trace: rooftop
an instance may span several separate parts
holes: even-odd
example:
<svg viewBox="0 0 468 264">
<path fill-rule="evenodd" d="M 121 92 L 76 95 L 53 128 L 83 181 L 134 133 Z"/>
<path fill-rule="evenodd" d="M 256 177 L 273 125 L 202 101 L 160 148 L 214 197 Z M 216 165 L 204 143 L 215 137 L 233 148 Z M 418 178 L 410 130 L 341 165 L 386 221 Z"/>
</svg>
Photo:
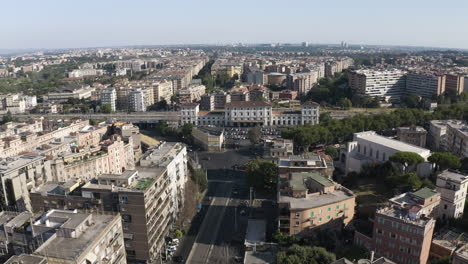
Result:
<svg viewBox="0 0 468 264">
<path fill-rule="evenodd" d="M 246 251 L 245 253 L 244 260 L 244 264 L 267 264 L 274 263 L 276 259 L 276 257 L 274 253 L 269 251 L 265 252 L 253 251 Z"/>
<path fill-rule="evenodd" d="M 440 231 L 438 235 L 433 238 L 432 243 L 448 249 L 451 250 L 456 250 L 458 246 L 459 246 L 461 241 L 468 241 L 468 234 L 465 233 L 454 229 L 446 229 L 441 231 Z"/>
<path fill-rule="evenodd" d="M 2 159 L 0 157 L 0 174 L 7 174 L 14 170 L 19 169 L 31 163 L 45 158 L 44 156 L 35 154 L 24 154 L 24 155 L 6 158 Z"/>
<path fill-rule="evenodd" d="M 175 142 L 166 142 L 162 141 L 160 144 L 155 147 L 150 149 L 144 153 L 140 160 L 140 166 L 160 166 L 164 167 L 168 165 L 175 157 L 177 155 L 185 148 L 181 143 Z"/>
<path fill-rule="evenodd" d="M 57 235 L 53 236 L 37 249 L 35 253 L 36 254 L 49 257 L 76 261 L 84 251 L 96 241 L 96 237 L 99 237 L 103 231 L 107 228 L 110 223 L 113 222 L 116 216 L 112 215 L 101 215 L 93 214 L 91 223 L 77 238 L 58 236 Z M 69 221 L 67 221 L 60 227 L 72 228 L 79 224 L 91 214 L 76 213 L 63 211 L 60 211 L 55 213 L 54 217 L 69 217 Z"/>
<path fill-rule="evenodd" d="M 209 134 L 213 136 L 219 136 L 223 134 L 224 130 L 224 129 L 216 127 L 197 127 L 193 129 L 196 129 L 202 132 Z"/>
<path fill-rule="evenodd" d="M 4 263 L 6 264 L 43 264 L 47 263 L 47 261 L 45 257 L 35 255 L 27 254 L 23 254 L 19 255 L 13 256 Z"/>
<path fill-rule="evenodd" d="M 377 213 L 388 216 L 395 219 L 399 219 L 404 222 L 410 224 L 416 225 L 422 227 L 424 227 L 432 221 L 434 222 L 436 221 L 431 218 L 423 217 L 417 217 L 413 215 L 410 211 L 404 208 L 397 206 L 390 206 L 379 210 L 378 209 L 376 213 Z"/>
<path fill-rule="evenodd" d="M 424 157 L 430 156 L 430 150 L 399 141 L 397 140 L 378 135 L 375 131 L 365 131 L 367 132 L 354 133 L 354 140 L 360 139 L 369 141 L 374 143 L 380 145 L 399 151 L 409 152 L 413 152 L 419 154 Z"/>
<path fill-rule="evenodd" d="M 250 246 L 258 245 L 263 244 L 266 240 L 266 222 L 265 220 L 257 219 L 249 219 L 248 222 L 246 233 L 245 242 L 245 246 L 249 247 Z"/>
<path fill-rule="evenodd" d="M 343 187 L 339 188 L 341 189 L 337 189 L 330 193 L 322 194 L 316 196 L 305 198 L 297 198 L 289 196 L 280 195 L 279 199 L 279 203 L 289 203 L 289 208 L 292 210 L 301 210 L 319 207 L 322 206 L 339 202 L 352 198 L 355 195 L 350 191 Z"/>
<path fill-rule="evenodd" d="M 461 173 L 449 170 L 445 170 L 440 174 L 436 177 L 440 178 L 454 182 L 458 183 L 462 183 L 468 180 L 468 175 L 462 174 Z"/>
<path fill-rule="evenodd" d="M 438 194 L 439 193 L 434 190 L 432 190 L 426 187 L 424 187 L 413 193 L 414 196 L 424 199 L 424 200 L 434 196 Z"/>
</svg>

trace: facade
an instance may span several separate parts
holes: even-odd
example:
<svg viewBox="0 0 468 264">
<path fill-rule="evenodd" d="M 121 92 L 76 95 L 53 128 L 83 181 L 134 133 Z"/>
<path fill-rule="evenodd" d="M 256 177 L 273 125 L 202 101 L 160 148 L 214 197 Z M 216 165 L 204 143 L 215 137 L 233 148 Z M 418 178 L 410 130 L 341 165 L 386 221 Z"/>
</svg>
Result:
<svg viewBox="0 0 468 264">
<path fill-rule="evenodd" d="M 199 104 L 193 103 L 184 103 L 180 105 L 180 122 L 183 124 L 191 124 L 197 127 L 198 123 Z"/>
<path fill-rule="evenodd" d="M 456 251 L 454 255 L 452 260 L 452 264 L 461 264 L 468 263 L 468 245 L 464 245 L 457 250 Z"/>
<path fill-rule="evenodd" d="M 280 232 L 290 235 L 307 236 L 311 235 L 316 229 L 340 229 L 348 224 L 354 217 L 355 197 L 353 192 L 321 175 L 315 172 L 291 173 L 288 180 L 284 183 L 280 185 L 278 204 L 279 214 L 279 226 Z"/>
<path fill-rule="evenodd" d="M 105 88 L 101 93 L 101 105 L 110 105 L 112 111 L 116 111 L 117 109 L 117 94 L 115 88 L 111 87 L 107 87 L 109 88 Z"/>
<path fill-rule="evenodd" d="M 233 102 L 226 104 L 225 115 L 225 126 L 234 126 L 238 125 L 243 126 L 256 126 L 254 125 L 270 126 L 272 123 L 272 108 L 271 104 L 265 102 L 259 101 L 246 102 L 242 101 Z"/>
<path fill-rule="evenodd" d="M 269 156 L 275 158 L 284 158 L 288 157 L 293 154 L 294 145 L 292 140 L 279 138 L 279 139 L 266 140 L 265 143 L 267 146 L 269 150 Z"/>
<path fill-rule="evenodd" d="M 450 120 L 433 120 L 429 122 L 429 132 L 428 145 L 430 146 L 431 150 L 441 152 L 446 151 L 446 141 L 447 123 L 452 121 Z"/>
<path fill-rule="evenodd" d="M 71 85 L 62 88 L 54 92 L 49 93 L 44 97 L 48 100 L 46 101 L 57 102 L 65 102 L 69 99 L 86 99 L 91 98 L 92 94 L 95 90 L 95 88 L 91 87 L 88 85 L 77 85 L 73 86 Z"/>
<path fill-rule="evenodd" d="M 445 84 L 444 91 L 452 91 L 456 94 L 458 95 L 464 92 L 464 88 L 465 84 L 464 85 L 465 77 L 457 74 L 446 74 L 444 75 L 445 79 Z"/>
<path fill-rule="evenodd" d="M 137 89 L 132 91 L 129 94 L 128 100 L 129 110 L 135 112 L 145 112 L 148 106 L 149 106 L 146 102 L 146 92 L 141 89 Z"/>
<path fill-rule="evenodd" d="M 194 127 L 192 130 L 192 136 L 196 144 L 201 146 L 205 150 L 211 152 L 223 151 L 224 137 L 224 129 L 213 128 L 209 127 Z"/>
<path fill-rule="evenodd" d="M 440 196 L 437 192 L 427 189 L 423 189 L 417 192 L 400 195 L 390 200 L 391 206 L 377 210 L 373 224 L 373 232 L 371 237 L 357 231 L 356 230 L 354 239 L 355 245 L 366 247 L 367 249 L 375 252 L 376 256 L 383 256 L 398 263 L 415 263 L 424 264 L 428 262 L 430 248 L 436 220 L 431 217 L 432 211 L 437 207 Z"/>
<path fill-rule="evenodd" d="M 468 124 L 462 121 L 451 121 L 447 123 L 446 142 L 446 146 L 447 150 L 462 159 L 468 157 Z"/>
<path fill-rule="evenodd" d="M 20 156 L 7 158 L 0 161 L 1 194 L 0 197 L 2 207 L 20 211 L 31 210 L 31 201 L 29 195 L 29 191 L 38 186 L 39 186 L 51 178 L 51 163 L 45 156 L 34 154 L 26 154 Z"/>
<path fill-rule="evenodd" d="M 247 83 L 262 85 L 264 84 L 264 75 L 263 71 L 257 70 L 249 72 L 246 75 L 246 79 Z"/>
<path fill-rule="evenodd" d="M 441 195 L 441 199 L 438 216 L 443 219 L 450 218 L 460 218 L 463 214 L 465 203 L 465 199 L 467 194 L 468 182 L 468 176 L 458 172 L 446 170 L 437 176 L 436 187 L 437 185 L 437 190 Z"/>
<path fill-rule="evenodd" d="M 200 101 L 202 96 L 205 94 L 206 87 L 203 85 L 191 85 L 185 89 L 181 89 L 177 91 L 177 95 L 180 101 L 185 103 L 185 102 L 189 103 L 197 101 Z"/>
<path fill-rule="evenodd" d="M 174 94 L 173 89 L 173 83 L 170 81 L 166 80 L 162 80 L 160 81 L 155 83 L 153 87 L 154 102 L 156 103 L 160 101 L 165 100 L 166 102 L 170 102 L 171 96 Z"/>
<path fill-rule="evenodd" d="M 410 126 L 412 127 L 401 127 L 397 128 L 397 137 L 400 141 L 417 146 L 422 147 L 422 148 L 426 147 L 426 143 L 427 131 L 422 127 L 414 126 Z"/>
<path fill-rule="evenodd" d="M 202 96 L 201 95 L 201 100 L 199 108 L 202 110 L 208 111 L 212 111 L 215 110 L 215 96 L 211 94 L 206 94 Z"/>
<path fill-rule="evenodd" d="M 287 87 L 288 89 L 292 90 L 297 91 L 299 95 L 301 95 L 305 94 L 313 88 L 313 87 L 317 82 L 317 80 L 318 76 L 316 72 L 305 72 L 303 73 L 297 73 L 288 75 L 286 79 Z"/>
<path fill-rule="evenodd" d="M 394 154 L 401 151 L 417 153 L 426 160 L 431 154 L 430 150 L 378 135 L 375 131 L 367 131 L 365 132 L 355 133 L 353 137 L 353 141 L 348 142 L 346 150 L 341 155 L 341 161 L 345 163 L 345 171 L 348 172 L 354 171 L 359 173 L 363 165 L 374 163 L 383 163 L 389 160 L 389 157 Z M 425 162 L 418 165 L 417 169 L 420 176 L 425 176 L 430 174 L 432 169 L 429 163 Z"/>
<path fill-rule="evenodd" d="M 442 75 L 431 73 L 427 73 L 411 72 L 406 75 L 406 94 L 420 96 L 426 98 L 433 98 L 434 96 L 438 96 L 444 94 L 444 87 L 445 77 Z"/>
<path fill-rule="evenodd" d="M 405 94 L 406 88 L 406 79 L 405 72 L 398 70 L 387 70 L 383 71 L 371 70 L 358 70 L 350 73 L 349 78 L 349 84 L 352 90 L 356 91 L 358 94 L 378 98 L 383 101 L 388 102 L 399 102 Z"/>
<path fill-rule="evenodd" d="M 32 224 L 34 229 L 37 234 L 46 237 L 51 236 L 33 253 L 46 258 L 48 264 L 99 263 L 118 263 L 123 264 L 127 263 L 124 242 L 124 237 L 120 215 L 104 215 L 81 213 L 75 211 L 55 210 L 51 210 L 38 220 Z"/>
</svg>

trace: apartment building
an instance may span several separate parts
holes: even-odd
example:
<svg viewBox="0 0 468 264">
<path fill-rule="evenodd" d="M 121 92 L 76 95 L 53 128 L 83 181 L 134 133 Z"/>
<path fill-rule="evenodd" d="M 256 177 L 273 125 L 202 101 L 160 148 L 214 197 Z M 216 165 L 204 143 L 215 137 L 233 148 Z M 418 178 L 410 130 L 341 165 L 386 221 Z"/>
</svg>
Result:
<svg viewBox="0 0 468 264">
<path fill-rule="evenodd" d="M 145 112 L 147 109 L 148 105 L 146 99 L 147 94 L 146 90 L 139 89 L 135 89 L 137 90 L 134 90 L 129 93 L 128 102 L 129 110 L 135 112 Z"/>
<path fill-rule="evenodd" d="M 199 104 L 195 103 L 184 103 L 180 105 L 180 120 L 181 124 L 191 124 L 197 126 L 198 124 Z"/>
<path fill-rule="evenodd" d="M 6 158 L 0 160 L 0 166 L 1 192 L 0 199 L 2 207 L 12 210 L 17 210 L 21 211 L 26 210 L 31 210 L 31 203 L 29 195 L 29 191 L 38 186 L 39 186 L 51 178 L 51 163 L 45 156 L 34 154 L 24 154 L 24 155 Z"/>
<path fill-rule="evenodd" d="M 446 170 L 437 176 L 436 184 L 437 188 L 437 192 L 441 193 L 441 200 L 438 213 L 438 216 L 443 219 L 450 218 L 460 218 L 463 214 L 467 192 L 468 184 L 468 175 L 463 174 L 459 172 L 452 171 Z"/>
<path fill-rule="evenodd" d="M 280 183 L 278 196 L 279 226 L 280 231 L 288 235 L 309 236 L 317 229 L 340 229 L 348 224 L 354 217 L 355 197 L 353 192 L 323 176 L 316 172 L 302 172 L 298 173 L 291 173 L 289 177 L 285 183 Z"/>
<path fill-rule="evenodd" d="M 246 82 L 252 84 L 264 85 L 265 74 L 260 70 L 253 70 L 255 71 L 250 71 L 247 73 L 246 74 Z"/>
<path fill-rule="evenodd" d="M 456 155 L 462 159 L 468 157 L 468 123 L 461 121 L 447 121 L 446 136 L 446 143 L 445 145 L 447 150 L 455 155 Z"/>
<path fill-rule="evenodd" d="M 177 95 L 180 101 L 185 103 L 185 102 L 189 103 L 197 101 L 200 101 L 202 96 L 205 94 L 206 87 L 203 85 L 190 85 L 189 87 L 182 89 L 181 89 L 177 91 Z"/>
<path fill-rule="evenodd" d="M 45 257 L 29 254 L 20 254 L 22 255 L 17 255 L 13 256 L 4 263 L 7 264 L 20 264 L 18 263 L 25 264 L 48 264 L 47 260 Z"/>
<path fill-rule="evenodd" d="M 31 253 L 42 243 L 34 235 L 32 231 L 29 227 L 30 221 L 36 216 L 27 211 L 20 212 L 16 211 L 2 211 L 0 214 L 0 255 L 3 256 L 14 255 L 12 254 L 18 255 L 24 253 Z"/>
<path fill-rule="evenodd" d="M 442 95 L 445 91 L 444 83 L 445 81 L 445 76 L 440 74 L 435 73 L 423 72 L 409 72 L 406 77 L 406 94 L 410 95 L 414 95 L 432 99 L 436 96 Z"/>
<path fill-rule="evenodd" d="M 15 135 L 5 137 L 0 140 L 0 158 L 4 158 L 18 155 L 21 153 L 36 151 L 41 145 L 49 145 L 51 142 L 62 141 L 71 134 L 79 131 L 89 124 L 89 121 L 75 120 L 77 121 L 63 122 L 57 126 L 50 128 L 42 126 L 43 131 L 38 131 L 39 127 L 31 130 L 23 130 L 18 127 L 15 131 Z"/>
<path fill-rule="evenodd" d="M 249 100 L 254 101 L 269 101 L 269 91 L 266 87 L 258 85 L 256 85 L 248 87 L 249 91 Z"/>
<path fill-rule="evenodd" d="M 127 263 L 125 249 L 121 218 L 120 215 L 106 215 L 82 213 L 75 211 L 55 210 L 51 210 L 38 220 L 32 224 L 33 228 L 38 236 L 45 237 L 49 237 L 34 253 L 34 255 L 45 257 L 48 264 L 99 263 L 116 263 L 123 264 Z"/>
<path fill-rule="evenodd" d="M 426 143 L 427 131 L 422 127 L 416 126 L 412 126 L 410 127 L 401 127 L 397 128 L 397 136 L 398 140 L 406 143 L 421 147 L 423 148 L 426 147 Z"/>
<path fill-rule="evenodd" d="M 444 76 L 445 78 L 444 91 L 452 91 L 456 94 L 458 95 L 464 92 L 464 88 L 465 84 L 464 85 L 465 78 L 466 77 L 461 75 L 455 74 L 445 74 Z"/>
<path fill-rule="evenodd" d="M 389 160 L 390 156 L 398 152 L 413 152 L 418 154 L 426 160 L 431 154 L 430 150 L 379 135 L 373 131 L 365 131 L 367 132 L 354 133 L 353 140 L 354 141 L 348 142 L 346 149 L 342 150 L 341 157 L 341 161 L 345 163 L 345 171 L 348 172 L 354 171 L 360 173 L 362 166 L 371 163 L 383 163 Z M 430 175 L 432 168 L 428 162 L 418 164 L 417 169 L 418 175 L 423 176 Z"/>
<path fill-rule="evenodd" d="M 215 96 L 212 94 L 206 94 L 202 96 L 201 95 L 200 108 L 201 110 L 210 111 L 216 110 L 215 109 Z"/>
<path fill-rule="evenodd" d="M 428 146 L 430 146 L 431 150 L 435 151 L 442 152 L 446 151 L 446 141 L 447 123 L 452 122 L 452 120 L 431 120 L 429 123 L 429 129 Z"/>
<path fill-rule="evenodd" d="M 230 89 L 229 93 L 230 95 L 230 101 L 233 102 L 237 102 L 241 101 L 243 102 L 250 101 L 250 95 L 249 91 L 247 87 L 241 87 L 237 88 L 234 88 Z"/>
<path fill-rule="evenodd" d="M 374 251 L 377 256 L 383 256 L 398 263 L 407 264 L 411 264 L 416 263 L 423 264 L 427 263 L 436 220 L 429 216 L 434 213 L 440 199 L 440 194 L 432 190 L 425 188 L 413 193 L 407 193 L 390 199 L 391 206 L 380 209 L 376 211 L 373 223 L 373 230 L 371 236 L 356 231 L 354 241 L 355 245 L 366 247 L 369 250 Z"/>
<path fill-rule="evenodd" d="M 456 250 L 452 260 L 452 264 L 461 264 L 468 263 L 468 245 L 466 245 L 461 247 L 457 250 Z"/>
<path fill-rule="evenodd" d="M 174 93 L 173 87 L 173 83 L 171 81 L 165 80 L 161 80 L 155 83 L 154 84 L 153 88 L 154 102 L 156 103 L 160 101 L 165 100 L 166 102 L 170 102 L 171 97 Z"/>
<path fill-rule="evenodd" d="M 103 89 L 100 96 L 101 104 L 102 105 L 110 105 L 111 109 L 111 111 L 116 111 L 117 109 L 117 95 L 116 91 L 114 87 L 108 87 L 104 89 Z"/>
<path fill-rule="evenodd" d="M 309 92 L 317 82 L 318 76 L 319 75 L 315 72 L 302 72 L 304 73 L 299 73 L 289 74 L 286 79 L 287 88 L 291 90 L 297 91 L 299 95 L 303 95 Z"/>
<path fill-rule="evenodd" d="M 406 88 L 406 72 L 398 70 L 358 70 L 350 72 L 349 77 L 349 82 L 350 88 L 358 94 L 378 98 L 383 101 L 388 102 L 399 102 L 405 94 Z"/>
</svg>

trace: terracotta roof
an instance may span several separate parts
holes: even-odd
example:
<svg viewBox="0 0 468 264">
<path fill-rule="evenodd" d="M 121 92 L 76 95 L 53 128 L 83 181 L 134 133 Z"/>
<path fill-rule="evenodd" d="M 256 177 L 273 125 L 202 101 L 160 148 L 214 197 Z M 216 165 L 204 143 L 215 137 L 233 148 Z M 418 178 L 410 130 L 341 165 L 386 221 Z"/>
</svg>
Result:
<svg viewBox="0 0 468 264">
<path fill-rule="evenodd" d="M 228 107 L 271 107 L 271 104 L 266 102 L 260 101 L 238 101 L 234 102 L 230 102 L 225 105 L 226 109 Z"/>
</svg>

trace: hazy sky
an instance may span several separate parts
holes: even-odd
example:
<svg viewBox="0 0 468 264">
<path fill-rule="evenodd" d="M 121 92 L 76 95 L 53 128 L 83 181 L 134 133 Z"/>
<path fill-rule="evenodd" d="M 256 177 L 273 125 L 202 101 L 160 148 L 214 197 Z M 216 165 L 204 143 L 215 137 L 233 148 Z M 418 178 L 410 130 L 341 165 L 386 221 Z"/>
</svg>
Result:
<svg viewBox="0 0 468 264">
<path fill-rule="evenodd" d="M 382 44 L 464 48 L 468 49 L 468 0 L 322 0 L 239 0 L 235 1 L 215 0 L 62 0 L 2 0 L 0 7 L 0 49 L 37 48 L 65 48 L 128 45 L 175 44 L 208 43 L 206 44 L 241 42 L 246 43 L 283 42 L 338 43 L 343 40 L 351 44 Z"/>
</svg>

